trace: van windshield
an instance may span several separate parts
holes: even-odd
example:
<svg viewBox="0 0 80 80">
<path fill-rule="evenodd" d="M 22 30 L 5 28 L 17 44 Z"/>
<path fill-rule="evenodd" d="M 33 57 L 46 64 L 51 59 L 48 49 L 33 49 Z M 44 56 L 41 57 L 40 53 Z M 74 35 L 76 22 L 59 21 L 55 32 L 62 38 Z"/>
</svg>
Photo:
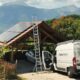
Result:
<svg viewBox="0 0 80 80">
<path fill-rule="evenodd" d="M 51 54 L 50 53 L 46 51 L 45 53 L 44 51 L 44 56 L 47 58 L 51 58 Z"/>
</svg>

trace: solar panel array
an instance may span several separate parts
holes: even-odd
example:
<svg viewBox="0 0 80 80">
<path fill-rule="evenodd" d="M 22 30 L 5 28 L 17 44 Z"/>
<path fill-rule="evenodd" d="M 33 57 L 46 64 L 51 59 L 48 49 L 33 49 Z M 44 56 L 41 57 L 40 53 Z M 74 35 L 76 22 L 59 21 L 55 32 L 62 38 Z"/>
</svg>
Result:
<svg viewBox="0 0 80 80">
<path fill-rule="evenodd" d="M 24 22 L 17 24 L 11 28 L 9 29 L 5 32 L 0 35 L 0 42 L 8 42 L 9 41 L 18 35 L 22 32 L 26 30 L 30 27 L 31 27 L 31 23 L 29 22 Z"/>
</svg>

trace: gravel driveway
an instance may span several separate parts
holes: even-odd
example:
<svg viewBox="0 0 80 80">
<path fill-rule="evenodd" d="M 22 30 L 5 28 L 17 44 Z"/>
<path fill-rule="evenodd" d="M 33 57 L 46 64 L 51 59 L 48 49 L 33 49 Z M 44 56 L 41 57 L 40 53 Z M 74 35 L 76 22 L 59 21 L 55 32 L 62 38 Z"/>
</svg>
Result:
<svg viewBox="0 0 80 80">
<path fill-rule="evenodd" d="M 26 79 L 27 80 L 80 80 L 80 79 L 70 78 L 65 74 L 61 73 L 54 73 L 49 71 L 45 71 L 45 72 L 31 73 L 20 74 L 19 76 Z"/>
<path fill-rule="evenodd" d="M 26 61 L 19 61 L 17 65 L 17 69 L 18 75 L 19 76 L 23 78 L 25 78 L 25 80 L 80 80 L 80 78 L 76 79 L 78 78 L 70 78 L 64 73 L 57 72 L 53 73 L 52 71 L 48 71 L 38 72 L 32 72 L 34 67 L 35 66 L 31 63 Z"/>
</svg>

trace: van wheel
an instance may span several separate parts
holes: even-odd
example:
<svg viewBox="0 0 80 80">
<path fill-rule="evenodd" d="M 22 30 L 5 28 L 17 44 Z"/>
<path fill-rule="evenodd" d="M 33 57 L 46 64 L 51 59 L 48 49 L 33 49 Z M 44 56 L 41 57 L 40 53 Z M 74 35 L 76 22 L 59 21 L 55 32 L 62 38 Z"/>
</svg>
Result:
<svg viewBox="0 0 80 80">
<path fill-rule="evenodd" d="M 73 77 L 73 72 L 71 68 L 70 67 L 67 71 L 67 75 L 71 78 Z"/>
<path fill-rule="evenodd" d="M 54 66 L 52 64 L 50 70 L 54 72 L 55 72 Z"/>
</svg>

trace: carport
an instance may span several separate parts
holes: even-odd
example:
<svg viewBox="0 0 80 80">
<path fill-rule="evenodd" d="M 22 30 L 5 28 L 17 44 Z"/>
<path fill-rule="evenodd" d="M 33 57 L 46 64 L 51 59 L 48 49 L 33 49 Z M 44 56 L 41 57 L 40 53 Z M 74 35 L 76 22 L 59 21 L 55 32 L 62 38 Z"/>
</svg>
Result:
<svg viewBox="0 0 80 80">
<path fill-rule="evenodd" d="M 10 49 L 11 51 L 11 61 L 13 61 L 13 59 L 15 52 L 20 51 L 25 52 L 23 51 L 27 52 L 25 51 L 29 49 L 32 47 L 34 48 L 33 31 L 34 26 L 37 25 L 39 30 L 40 44 L 41 50 L 42 50 L 44 45 L 50 44 L 53 43 L 51 44 L 56 44 L 57 43 L 65 40 L 65 37 L 59 33 L 54 30 L 43 21 L 39 21 L 37 22 L 33 22 L 35 23 L 29 22 L 21 22 L 15 25 L 0 35 L 0 46 L 2 47 L 6 47 Z"/>
</svg>

